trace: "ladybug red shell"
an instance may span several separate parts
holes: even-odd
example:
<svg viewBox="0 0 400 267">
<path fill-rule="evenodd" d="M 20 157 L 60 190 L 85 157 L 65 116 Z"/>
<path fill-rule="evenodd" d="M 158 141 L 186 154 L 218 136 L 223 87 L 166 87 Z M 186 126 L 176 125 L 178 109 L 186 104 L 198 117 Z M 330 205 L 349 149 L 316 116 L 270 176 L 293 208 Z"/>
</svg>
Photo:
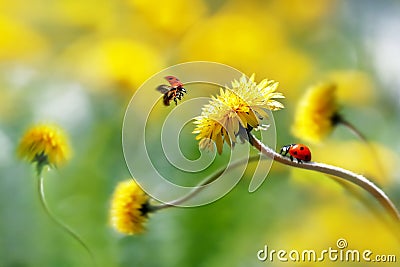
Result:
<svg viewBox="0 0 400 267">
<path fill-rule="evenodd" d="M 303 144 L 292 144 L 284 146 L 283 146 L 280 151 L 280 155 L 281 154 L 284 156 L 286 156 L 288 152 L 290 156 L 290 158 L 293 162 L 293 158 L 297 159 L 297 160 L 299 163 L 303 161 L 306 162 L 312 161 L 311 160 L 311 152 L 309 148 Z"/>
<path fill-rule="evenodd" d="M 169 106 L 170 105 L 170 101 L 173 100 L 177 106 L 177 100 L 181 100 L 184 95 L 185 92 L 186 94 L 186 90 L 187 89 L 183 88 L 183 84 L 177 77 L 173 76 L 166 76 L 165 79 L 169 82 L 170 86 L 163 84 L 158 86 L 156 89 L 157 90 L 163 94 L 164 94 L 163 98 L 163 102 L 165 106 Z"/>
<path fill-rule="evenodd" d="M 182 87 L 183 85 L 183 84 L 177 77 L 173 76 L 166 76 L 165 78 L 170 84 L 173 88 Z"/>
</svg>

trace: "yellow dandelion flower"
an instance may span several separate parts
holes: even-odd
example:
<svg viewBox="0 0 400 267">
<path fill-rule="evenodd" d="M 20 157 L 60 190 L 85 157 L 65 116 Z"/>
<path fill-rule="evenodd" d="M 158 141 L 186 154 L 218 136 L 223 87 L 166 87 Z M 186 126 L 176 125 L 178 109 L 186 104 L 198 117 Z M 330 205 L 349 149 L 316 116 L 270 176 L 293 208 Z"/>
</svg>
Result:
<svg viewBox="0 0 400 267">
<path fill-rule="evenodd" d="M 48 50 L 48 43 L 43 35 L 39 34 L 31 25 L 24 24 L 21 19 L 12 19 L 6 15 L 7 11 L 5 13 L 1 12 L 0 17 L 0 61 L 17 60 L 27 60 L 36 58 L 41 55 L 44 55 Z"/>
<path fill-rule="evenodd" d="M 199 145 L 201 149 L 207 148 L 213 151 L 213 142 L 215 142 L 219 154 L 221 154 L 224 141 L 230 146 L 234 145 L 237 141 L 235 137 L 239 136 L 242 140 L 247 137 L 246 131 L 250 131 L 254 128 L 259 128 L 261 119 L 268 118 L 267 110 L 278 110 L 284 107 L 281 103 L 272 99 L 279 98 L 284 98 L 283 94 L 275 92 L 279 82 L 265 79 L 258 84 L 254 82 L 254 74 L 248 79 L 243 75 L 240 79 L 232 82 L 232 88 L 220 89 L 220 94 L 216 97 L 213 96 L 211 101 L 203 107 L 201 115 L 195 118 L 196 129 L 192 132 L 197 134 L 196 140 L 200 140 Z"/>
<path fill-rule="evenodd" d="M 149 202 L 149 197 L 139 186 L 136 182 L 131 179 L 119 183 L 114 192 L 111 203 L 110 216 L 111 225 L 120 233 L 131 235 L 144 232 L 144 224 L 147 220 L 150 209 Z"/>
<path fill-rule="evenodd" d="M 373 81 L 370 75 L 365 72 L 360 71 L 356 70 L 337 70 L 327 73 L 327 79 L 334 82 L 337 86 L 337 99 L 342 103 L 354 105 L 363 106 L 374 101 L 376 89 Z"/>
<path fill-rule="evenodd" d="M 308 5 L 304 5 L 304 2 L 301 0 L 278 1 L 269 1 L 270 12 L 279 16 L 280 19 L 290 24 L 290 31 L 303 30 L 309 28 L 324 20 L 328 18 L 338 6 L 336 1 L 328 0 L 315 0 L 307 1 Z"/>
<path fill-rule="evenodd" d="M 194 24 L 203 19 L 207 11 L 207 6 L 205 2 L 201 0 L 194 0 L 190 1 L 182 0 L 174 0 L 164 1 L 152 0 L 148 1 L 136 0 L 126 0 L 127 4 L 132 7 L 135 15 L 145 20 L 145 25 L 153 28 L 159 31 L 159 34 L 165 34 L 171 38 L 184 33 Z M 177 14 L 179 14 L 179 20 L 175 19 Z"/>
<path fill-rule="evenodd" d="M 336 85 L 331 83 L 321 83 L 309 89 L 300 101 L 295 112 L 295 118 L 292 130 L 293 134 L 297 137 L 310 142 L 318 142 L 330 133 L 333 129 L 333 128 L 340 118 L 338 114 L 338 106 L 335 95 L 336 89 Z"/>
<path fill-rule="evenodd" d="M 18 149 L 18 156 L 23 159 L 25 159 L 32 163 L 37 163 L 39 174 L 44 165 L 57 166 L 64 164 L 70 158 L 70 148 L 67 142 L 67 139 L 62 130 L 56 126 L 44 124 L 35 126 L 29 129 L 21 139 Z"/>
<path fill-rule="evenodd" d="M 67 67 L 72 68 L 74 74 L 93 85 L 88 89 L 94 89 L 98 93 L 100 89 L 103 92 L 116 87 L 112 85 L 118 85 L 122 88 L 128 90 L 139 87 L 147 78 L 160 69 L 164 65 L 162 57 L 156 49 L 150 45 L 134 40 L 127 38 L 121 38 L 110 38 L 95 40 L 91 38 L 83 38 L 74 43 L 63 53 L 62 60 Z"/>
<path fill-rule="evenodd" d="M 242 0 L 226 1 L 222 9 L 211 16 L 201 19 L 201 23 L 196 23 L 183 35 L 179 45 L 178 61 L 206 60 L 210 61 L 221 62 L 241 70 L 245 73 L 255 72 L 259 75 L 267 75 L 274 78 L 280 82 L 281 89 L 286 96 L 290 95 L 294 97 L 298 97 L 298 90 L 315 72 L 315 61 L 303 51 L 293 46 L 288 35 L 288 30 L 282 19 L 273 12 L 265 11 L 271 1 L 246 1 L 245 5 Z M 233 36 L 240 36 L 228 45 L 226 40 L 231 40 Z M 265 51 L 275 51 L 272 53 L 265 53 Z"/>
</svg>

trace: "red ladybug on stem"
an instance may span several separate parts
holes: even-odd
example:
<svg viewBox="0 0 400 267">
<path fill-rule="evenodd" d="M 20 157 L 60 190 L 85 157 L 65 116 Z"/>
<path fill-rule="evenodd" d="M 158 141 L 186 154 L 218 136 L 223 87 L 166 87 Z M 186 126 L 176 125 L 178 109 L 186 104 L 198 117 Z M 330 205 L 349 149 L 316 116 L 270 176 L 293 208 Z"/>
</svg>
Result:
<svg viewBox="0 0 400 267">
<path fill-rule="evenodd" d="M 170 101 L 173 100 L 177 106 L 177 100 L 181 100 L 181 99 L 186 91 L 184 87 L 183 89 L 183 84 L 179 79 L 174 76 L 166 76 L 165 79 L 169 82 L 170 86 L 166 85 L 161 85 L 157 87 L 157 90 L 163 94 L 164 94 L 163 98 L 163 102 L 165 106 L 169 106 L 170 105 Z"/>
<path fill-rule="evenodd" d="M 293 158 L 297 159 L 298 163 L 301 163 L 302 161 L 307 162 L 311 161 L 311 152 L 309 148 L 303 144 L 291 144 L 289 145 L 283 146 L 280 151 L 281 155 L 286 156 L 288 152 L 290 156 L 289 157 L 293 162 Z"/>
</svg>

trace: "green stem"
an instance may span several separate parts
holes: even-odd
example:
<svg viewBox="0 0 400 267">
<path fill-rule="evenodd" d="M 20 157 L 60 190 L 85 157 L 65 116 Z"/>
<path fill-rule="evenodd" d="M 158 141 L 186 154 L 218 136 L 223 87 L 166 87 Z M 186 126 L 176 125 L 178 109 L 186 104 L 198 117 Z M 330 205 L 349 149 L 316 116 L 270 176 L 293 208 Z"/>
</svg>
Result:
<svg viewBox="0 0 400 267">
<path fill-rule="evenodd" d="M 352 124 L 348 121 L 339 116 L 336 123 L 340 124 L 345 127 L 349 130 L 362 141 L 365 143 L 370 151 L 371 155 L 376 157 L 376 164 L 379 171 L 382 175 L 382 176 L 386 176 L 386 174 L 383 166 L 382 163 L 377 155 L 377 151 L 376 150 L 364 135 Z"/>
<path fill-rule="evenodd" d="M 45 212 L 52 221 L 66 232 L 80 244 L 87 252 L 89 254 L 93 264 L 93 266 L 96 266 L 96 263 L 94 255 L 90 249 L 78 235 L 71 229 L 61 221 L 54 216 L 50 210 L 48 206 L 47 202 L 45 198 L 44 187 L 44 179 L 42 173 L 41 175 L 42 168 L 38 169 L 38 179 L 37 189 L 39 194 L 39 198 L 42 206 Z"/>
<path fill-rule="evenodd" d="M 152 212 L 167 208 L 172 207 L 178 206 L 188 200 L 195 196 L 199 193 L 204 189 L 206 185 L 211 183 L 217 179 L 224 173 L 227 168 L 223 167 L 213 174 L 208 178 L 204 180 L 199 184 L 190 192 L 186 195 L 181 198 L 180 198 L 169 203 L 151 206 L 149 209 Z M 242 159 L 235 162 L 228 166 L 230 168 L 234 168 L 243 164 L 243 163 L 247 163 L 253 161 L 260 160 L 260 155 L 255 155 L 257 156 L 250 156 L 252 157 Z"/>
<path fill-rule="evenodd" d="M 344 119 L 342 118 L 344 117 L 339 116 L 336 123 L 346 127 L 349 130 L 356 136 L 361 140 L 364 142 L 368 143 L 367 138 L 352 124 L 348 121 Z"/>
<path fill-rule="evenodd" d="M 350 182 L 362 188 L 372 195 L 382 206 L 394 220 L 398 223 L 400 223 L 400 214 L 396 207 L 385 193 L 378 187 L 373 183 L 363 176 L 342 168 L 321 163 L 313 162 L 308 162 L 300 163 L 292 161 L 288 158 L 283 156 L 276 152 L 272 149 L 265 145 L 260 141 L 251 133 L 249 133 L 249 143 L 262 153 L 264 155 L 274 160 L 283 164 L 299 168 L 306 169 L 323 173 L 335 176 Z"/>
</svg>

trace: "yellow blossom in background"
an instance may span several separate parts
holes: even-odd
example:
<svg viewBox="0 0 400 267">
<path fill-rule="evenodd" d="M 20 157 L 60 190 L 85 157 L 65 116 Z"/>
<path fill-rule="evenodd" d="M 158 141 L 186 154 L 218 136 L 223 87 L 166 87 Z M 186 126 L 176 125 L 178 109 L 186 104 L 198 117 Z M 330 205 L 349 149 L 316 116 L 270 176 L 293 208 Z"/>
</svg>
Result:
<svg viewBox="0 0 400 267">
<path fill-rule="evenodd" d="M 65 163 L 70 158 L 70 148 L 65 135 L 59 127 L 52 125 L 44 124 L 42 125 L 37 125 L 31 128 L 25 133 L 20 142 L 18 149 L 18 156 L 32 163 L 37 163 L 39 172 L 44 165 L 59 166 Z"/>
<path fill-rule="evenodd" d="M 310 88 L 299 101 L 294 114 L 294 123 L 292 127 L 292 133 L 297 137 L 310 142 L 318 142 L 332 132 L 337 115 L 338 107 L 336 100 L 336 85 L 331 83 L 322 83 Z"/>
<path fill-rule="evenodd" d="M 305 53 L 298 49 L 290 47 L 286 47 L 273 52 L 273 53 L 265 55 L 262 60 L 264 64 L 259 67 L 264 75 L 271 76 L 280 81 L 280 85 L 282 86 L 282 93 L 284 93 L 288 100 L 293 103 L 295 99 L 297 99 L 302 92 L 303 85 L 311 76 L 314 71 L 313 60 L 305 54 Z"/>
<path fill-rule="evenodd" d="M 148 45 L 126 38 L 108 38 L 110 39 L 98 40 L 88 39 L 79 41 L 71 46 L 64 54 L 61 59 L 70 66 L 74 66 L 73 72 L 85 80 L 94 85 L 99 89 L 109 88 L 116 85 L 122 86 L 130 90 L 138 88 L 146 79 L 161 69 L 164 64 L 159 52 Z"/>
<path fill-rule="evenodd" d="M 335 70 L 327 74 L 327 79 L 333 82 L 337 85 L 337 97 L 341 103 L 349 103 L 353 105 L 357 105 L 361 106 L 371 102 L 374 98 L 374 83 L 371 78 L 365 73 L 361 71 L 355 70 Z"/>
<path fill-rule="evenodd" d="M 116 5 L 110 1 L 105 1 L 87 0 L 83 1 L 77 0 L 59 0 L 49 2 L 48 5 L 52 12 L 48 13 L 51 19 L 62 25 L 66 25 L 76 27 L 81 27 L 93 30 L 99 30 L 109 28 L 117 18 L 117 13 L 112 9 L 116 7 Z"/>
<path fill-rule="evenodd" d="M 264 53 L 268 54 L 268 51 L 274 51 L 287 46 L 286 38 L 284 31 L 276 20 L 272 17 L 264 18 L 259 14 L 253 12 L 251 21 L 244 13 L 226 13 L 222 12 L 214 16 L 206 19 L 194 27 L 184 37 L 180 49 L 180 56 L 182 60 L 206 60 L 217 61 L 237 67 L 247 67 L 261 64 Z"/>
<path fill-rule="evenodd" d="M 278 110 L 284 107 L 281 103 L 272 99 L 279 98 L 284 98 L 283 94 L 275 92 L 278 86 L 277 82 L 265 79 L 258 84 L 254 82 L 254 73 L 248 80 L 244 75 L 237 81 L 232 81 L 232 88 L 220 89 L 220 94 L 216 97 L 213 96 L 209 104 L 205 105 L 200 116 L 195 119 L 196 129 L 192 132 L 198 134 L 195 140 L 200 140 L 199 145 L 201 149 L 207 148 L 213 150 L 213 140 L 216 144 L 218 153 L 221 154 L 224 140 L 230 146 L 235 145 L 237 136 L 246 138 L 245 130 L 251 130 L 260 126 L 259 120 L 268 118 L 268 114 L 265 110 Z"/>
<path fill-rule="evenodd" d="M 0 12 L 9 18 L 13 18 L 21 22 L 22 21 L 28 25 L 30 25 L 29 22 L 31 22 L 38 18 L 44 18 L 43 13 L 46 11 L 47 5 L 43 5 L 43 2 L 40 0 L 31 0 L 29 3 L 29 8 L 27 8 L 25 0 L 16 0 L 10 1 L 4 0 L 0 0 Z"/>
<path fill-rule="evenodd" d="M 219 157 L 206 169 L 186 175 L 166 162 L 157 136 L 165 120 L 177 112 L 172 127 L 181 121 L 185 124 L 184 103 L 165 108 L 159 100 L 164 96 L 155 90 L 161 84 L 169 84 L 161 77 L 175 74 L 187 88 L 186 102 L 213 94 L 210 103 L 196 113 L 196 123 L 187 128 L 183 123 L 179 136 L 174 136 L 185 159 L 179 166 L 194 168 L 189 161 L 203 158 L 192 145 L 196 136 L 199 148 L 212 149 L 227 156 L 240 143 L 250 130 L 272 122 L 271 113 L 279 120 L 281 145 L 298 141 L 286 140 L 293 124 L 293 117 L 320 107 L 319 116 L 297 118 L 316 127 L 294 128 L 300 139 L 324 140 L 317 146 L 304 141 L 311 149 L 313 160 L 338 166 L 366 176 L 386 192 L 396 207 L 400 207 L 400 173 L 397 166 L 400 161 L 399 116 L 400 105 L 394 88 L 398 82 L 389 70 L 397 61 L 386 60 L 396 49 L 395 30 L 399 23 L 396 1 L 276 0 L 147 0 L 98 1 L 62 0 L 51 1 L 31 0 L 0 0 L 0 136 L 0 193 L 4 203 L 0 209 L 2 244 L 22 244 L 4 246 L 0 266 L 29 265 L 33 266 L 60 265 L 83 267 L 100 265 L 105 266 L 249 266 L 253 265 L 278 266 L 377 266 L 360 262 L 280 262 L 274 253 L 274 262 L 258 262 L 256 252 L 267 244 L 270 253 L 272 249 L 335 249 L 338 238 L 347 238 L 349 250 L 371 249 L 376 254 L 396 254 L 397 262 L 380 264 L 384 266 L 397 266 L 400 258 L 398 239 L 369 208 L 384 212 L 375 199 L 357 187 L 354 193 L 326 175 L 273 163 L 270 173 L 273 177 L 263 190 L 249 197 L 247 190 L 237 190 L 223 201 L 188 211 L 155 201 L 132 179 L 118 181 L 106 190 L 111 175 L 127 172 L 119 147 L 109 139 L 121 137 L 121 120 L 134 91 L 142 86 L 144 100 L 134 108 L 141 111 L 133 119 L 146 120 L 146 139 L 155 168 L 170 181 L 185 186 L 200 184 L 219 170 L 228 158 Z M 32 201 L 31 194 L 16 194 L 13 189 L 26 182 L 15 176 L 16 170 L 23 164 L 31 168 L 45 164 L 44 169 L 70 165 L 71 151 L 68 138 L 81 139 L 82 147 L 73 156 L 78 166 L 68 169 L 68 183 L 48 196 L 55 210 L 74 217 L 71 229 L 86 248 L 94 249 L 95 263 L 91 262 L 70 236 L 46 227 L 20 227 L 21 222 L 40 216 L 32 205 L 19 205 Z M 184 70 L 149 78 L 169 66 L 193 60 L 219 62 L 248 74 L 256 73 L 255 88 L 265 76 L 280 82 L 275 92 L 267 91 L 278 84 L 268 80 L 262 92 L 270 105 L 263 103 L 260 91 L 244 86 L 236 92 L 235 88 L 251 82 L 248 77 L 216 90 L 215 84 L 201 82 L 198 76 Z M 329 106 L 338 109 L 337 102 L 355 111 L 349 118 L 366 136 L 383 143 L 358 141 L 341 121 L 337 130 Z M 298 100 L 302 99 L 310 82 L 316 79 L 333 82 L 337 89 L 313 94 L 316 102 L 294 112 Z M 23 123 L 32 117 L 52 117 L 79 127 L 71 127 L 71 132 L 64 132 L 55 126 L 42 124 L 25 130 Z M 264 166 L 252 160 L 244 172 L 245 177 L 251 177 Z M 40 177 L 42 202 L 47 188 L 55 185 L 43 183 L 45 177 Z M 13 148 L 24 161 L 16 162 L 9 156 Z M 162 220 L 153 220 L 151 213 L 163 209 Z M 289 112 L 271 112 L 282 107 L 279 102 L 290 108 Z M 284 100 L 271 97 L 278 91 L 285 96 Z M 251 132 L 257 135 L 274 135 L 270 132 Z M 155 106 L 148 114 L 144 113 L 153 102 Z M 209 196 L 206 189 L 196 196 Z M 236 168 L 231 175 L 243 175 Z"/>
<path fill-rule="evenodd" d="M 318 23 L 327 18 L 335 9 L 336 2 L 332 0 L 309 0 L 305 5 L 305 2 L 301 0 L 287 0 L 283 1 L 279 0 L 269 1 L 271 12 L 279 16 L 282 20 L 290 24 L 289 30 L 298 29 L 302 30 L 306 28 L 311 26 L 315 27 L 315 23 Z"/>
<path fill-rule="evenodd" d="M 323 143 L 323 145 L 315 146 L 311 150 L 316 161 L 344 168 L 363 175 L 376 184 L 381 187 L 386 188 L 393 186 L 394 178 L 398 172 L 396 168 L 400 158 L 393 150 L 381 144 L 375 143 L 371 144 L 373 149 L 374 155 L 371 154 L 371 147 L 367 144 L 356 141 L 345 141 L 328 141 Z M 342 198 L 344 194 L 353 196 L 356 201 L 361 201 L 352 193 L 357 192 L 362 195 L 361 191 L 347 183 L 341 183 L 341 180 L 333 176 L 329 176 L 315 172 L 311 172 L 301 169 L 291 169 L 291 180 L 295 186 L 303 190 L 307 190 L 316 196 L 327 201 L 334 199 Z"/>
<path fill-rule="evenodd" d="M 322 250 L 332 248 L 340 251 L 337 245 L 338 239 L 345 239 L 347 242 L 347 247 L 343 249 L 343 253 L 349 250 L 358 250 L 360 253 L 360 260 L 363 264 L 357 264 L 353 266 L 367 266 L 361 257 L 364 250 L 370 250 L 374 253 L 369 257 L 373 260 L 376 255 L 386 255 L 398 253 L 398 238 L 395 233 L 396 225 L 392 228 L 385 224 L 381 217 L 377 216 L 356 200 L 355 201 L 350 194 L 347 198 L 343 193 L 341 198 L 337 197 L 324 201 L 320 199 L 315 200 L 319 202 L 297 214 L 293 214 L 290 218 L 285 217 L 282 223 L 282 227 L 287 230 L 276 236 L 276 240 L 272 240 L 269 236 L 265 239 L 267 244 L 274 243 L 270 247 L 274 249 L 296 250 L 300 251 L 313 249 L 317 252 L 317 257 L 321 255 Z M 324 266 L 340 266 L 344 266 L 348 263 L 353 263 L 350 259 L 349 262 L 342 262 L 329 260 L 328 255 L 325 254 Z M 294 262 L 293 266 L 312 266 L 316 266 L 315 261 L 304 261 L 299 265 Z M 393 263 L 387 262 L 388 266 L 397 266 L 398 263 Z M 284 262 L 276 266 L 286 266 L 288 262 Z"/>
<path fill-rule="evenodd" d="M 273 77 L 278 80 L 284 89 L 285 95 L 296 96 L 298 91 L 307 79 L 311 77 L 314 69 L 312 60 L 308 55 L 292 45 L 288 39 L 286 31 L 278 17 L 270 13 L 267 17 L 258 6 L 253 3 L 229 2 L 228 6 L 215 15 L 197 24 L 184 36 L 180 45 L 178 58 L 182 61 L 201 60 L 206 60 L 224 63 L 246 72 L 255 72 L 262 76 Z"/>
<path fill-rule="evenodd" d="M 148 218 L 148 213 L 149 197 L 139 186 L 133 179 L 131 179 L 119 183 L 115 189 L 111 202 L 110 219 L 111 224 L 118 232 L 129 235 L 141 233 L 144 231 L 144 225 Z"/>
<path fill-rule="evenodd" d="M 378 143 L 373 143 L 367 144 L 363 142 L 355 141 L 343 141 L 345 140 L 335 141 L 325 141 L 323 145 L 314 147 L 312 152 L 314 158 L 318 161 L 348 169 L 364 175 L 381 186 L 389 186 L 397 173 L 396 167 L 398 162 L 400 162 L 399 156 L 390 148 Z"/>
<path fill-rule="evenodd" d="M 193 1 L 179 0 L 162 1 L 152 0 L 148 1 L 134 0 L 126 0 L 127 4 L 132 7 L 133 11 L 137 12 L 135 15 L 142 17 L 150 25 L 159 31 L 174 36 L 181 34 L 188 30 L 192 25 L 200 21 L 207 11 L 207 5 L 202 0 L 191 0 Z"/>
<path fill-rule="evenodd" d="M 34 58 L 39 56 L 47 51 L 47 43 L 44 37 L 28 25 L 21 22 L 7 17 L 0 14 L 0 61 L 13 60 L 24 60 Z"/>
</svg>

